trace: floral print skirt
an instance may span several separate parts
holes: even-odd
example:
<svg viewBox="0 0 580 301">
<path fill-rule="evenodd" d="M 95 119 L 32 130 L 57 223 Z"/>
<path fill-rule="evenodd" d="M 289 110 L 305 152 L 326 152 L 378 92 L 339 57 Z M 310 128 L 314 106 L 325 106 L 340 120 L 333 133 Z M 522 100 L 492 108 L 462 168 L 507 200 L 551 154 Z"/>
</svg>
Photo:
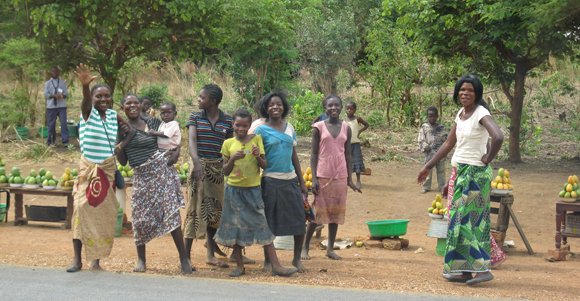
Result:
<svg viewBox="0 0 580 301">
<path fill-rule="evenodd" d="M 135 244 L 139 246 L 143 245 L 155 238 L 163 236 L 181 226 L 182 222 L 180 214 L 180 207 L 184 205 L 184 198 L 177 170 L 172 166 L 167 166 L 167 158 L 161 152 L 157 152 L 144 164 L 138 167 L 134 168 L 133 187 L 131 198 L 132 219 L 133 225 Z"/>
</svg>

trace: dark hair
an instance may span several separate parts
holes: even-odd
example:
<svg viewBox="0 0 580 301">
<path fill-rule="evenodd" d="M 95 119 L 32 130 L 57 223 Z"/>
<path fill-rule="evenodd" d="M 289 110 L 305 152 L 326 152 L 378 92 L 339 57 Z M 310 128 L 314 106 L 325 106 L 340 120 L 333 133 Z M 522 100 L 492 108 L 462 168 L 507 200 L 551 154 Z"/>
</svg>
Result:
<svg viewBox="0 0 580 301">
<path fill-rule="evenodd" d="M 204 86 L 200 89 L 206 91 L 209 95 L 210 100 L 212 99 L 216 101 L 216 105 L 220 104 L 223 97 L 223 92 L 221 88 L 217 85 L 213 84 L 209 84 Z"/>
<path fill-rule="evenodd" d="M 125 94 L 122 98 L 121 101 L 121 105 L 123 106 L 128 98 L 131 97 L 135 97 L 138 101 L 139 99 L 139 97 L 135 94 L 131 93 L 127 93 L 129 94 Z"/>
<path fill-rule="evenodd" d="M 177 111 L 176 105 L 173 102 L 169 101 L 165 101 L 167 102 L 163 102 L 160 106 L 160 108 L 166 105 L 169 106 L 171 106 L 174 112 L 178 112 Z"/>
<path fill-rule="evenodd" d="M 354 107 L 355 111 L 357 108 L 356 103 L 353 101 L 348 101 L 347 103 L 346 101 L 345 107 L 349 105 L 355 106 Z"/>
<path fill-rule="evenodd" d="M 339 100 L 342 106 L 342 99 L 338 96 L 334 94 L 332 94 L 328 96 L 322 101 L 322 105 L 325 106 L 327 101 L 331 99 L 335 99 L 334 98 Z"/>
<path fill-rule="evenodd" d="M 52 66 L 50 70 L 53 71 L 51 70 L 55 69 L 59 71 L 60 71 L 60 68 L 57 66 L 53 66 L 53 68 Z"/>
<path fill-rule="evenodd" d="M 235 123 L 236 118 L 248 118 L 251 125 L 252 121 L 252 117 L 249 111 L 245 109 L 241 108 L 240 108 L 235 111 L 235 112 L 232 119 Z"/>
<path fill-rule="evenodd" d="M 99 88 L 105 88 L 109 90 L 109 92 L 112 92 L 111 88 L 106 84 L 102 83 L 98 84 L 97 84 L 92 87 L 90 93 L 91 91 L 91 96 L 95 93 L 93 92 Z"/>
<path fill-rule="evenodd" d="M 148 100 L 151 104 L 152 100 L 149 96 L 144 95 L 146 96 L 142 96 L 140 99 L 139 97 L 139 101 L 142 105 L 143 101 Z"/>
<path fill-rule="evenodd" d="M 290 106 L 286 98 L 288 94 L 284 91 L 278 91 L 276 92 L 271 92 L 263 96 L 259 101 L 260 105 L 259 110 L 260 108 L 260 113 L 263 118 L 269 118 L 267 111 L 270 100 L 274 97 L 279 97 L 281 100 L 283 105 L 284 111 L 282 114 L 282 118 L 284 118 L 289 114 Z"/>
<path fill-rule="evenodd" d="M 429 112 L 433 112 L 437 115 L 438 115 L 438 111 L 436 107 L 430 107 L 428 108 L 427 109 L 427 115 Z"/>
<path fill-rule="evenodd" d="M 489 111 L 489 108 L 487 104 L 483 99 L 483 85 L 480 79 L 476 75 L 467 74 L 458 79 L 455 86 L 453 97 L 454 102 L 459 105 L 461 104 L 458 98 L 459 91 L 461 87 L 464 83 L 470 83 L 473 85 L 475 93 L 475 103 L 482 106 Z"/>
</svg>

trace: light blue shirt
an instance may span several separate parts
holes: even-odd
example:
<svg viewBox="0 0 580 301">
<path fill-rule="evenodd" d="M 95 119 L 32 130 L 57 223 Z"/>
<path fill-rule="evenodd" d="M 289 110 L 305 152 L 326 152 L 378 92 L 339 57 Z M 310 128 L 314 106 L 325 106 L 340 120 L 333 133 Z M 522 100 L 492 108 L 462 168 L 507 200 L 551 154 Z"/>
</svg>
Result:
<svg viewBox="0 0 580 301">
<path fill-rule="evenodd" d="M 293 146 L 298 142 L 293 127 L 290 123 L 287 123 L 285 132 L 283 133 L 264 124 L 260 125 L 255 129 L 254 134 L 260 134 L 262 135 L 266 156 L 267 163 L 268 167 L 264 170 L 267 172 L 284 173 L 294 172 L 294 167 L 292 161 Z"/>
</svg>

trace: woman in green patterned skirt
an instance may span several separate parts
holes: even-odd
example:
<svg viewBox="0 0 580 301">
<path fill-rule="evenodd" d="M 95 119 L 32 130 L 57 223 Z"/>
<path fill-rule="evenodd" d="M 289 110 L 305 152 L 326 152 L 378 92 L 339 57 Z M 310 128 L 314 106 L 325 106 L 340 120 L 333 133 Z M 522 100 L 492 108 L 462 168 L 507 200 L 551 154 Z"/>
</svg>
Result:
<svg viewBox="0 0 580 301">
<path fill-rule="evenodd" d="M 490 232 L 490 205 L 489 201 L 490 185 L 492 178 L 492 169 L 489 164 L 500 150 L 503 140 L 503 134 L 491 117 L 488 107 L 482 97 L 483 93 L 483 86 L 479 78 L 473 75 L 465 75 L 456 82 L 453 100 L 462 106 L 456 117 L 455 122 L 446 141 L 437 153 L 421 170 L 416 181 L 422 185 L 432 168 L 456 146 L 455 152 L 452 159 L 452 166 L 456 168 L 457 173 L 451 206 L 444 263 L 444 278 L 452 282 L 464 282 L 470 285 L 486 281 L 492 280 L 491 267 Z M 492 138 L 489 146 L 489 137 Z"/>
</svg>

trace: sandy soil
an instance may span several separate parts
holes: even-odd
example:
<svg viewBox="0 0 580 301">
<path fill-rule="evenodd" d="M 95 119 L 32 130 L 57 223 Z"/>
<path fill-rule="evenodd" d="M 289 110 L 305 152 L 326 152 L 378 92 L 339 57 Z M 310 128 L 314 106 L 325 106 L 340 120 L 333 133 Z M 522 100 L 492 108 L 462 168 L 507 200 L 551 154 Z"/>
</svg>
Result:
<svg viewBox="0 0 580 301">
<path fill-rule="evenodd" d="M 427 209 L 436 193 L 419 194 L 420 187 L 414 182 L 421 165 L 411 158 L 403 162 L 388 163 L 372 162 L 366 164 L 374 170 L 372 176 L 363 176 L 363 195 L 349 191 L 346 223 L 339 228 L 339 237 L 346 238 L 369 234 L 365 221 L 388 219 L 410 219 L 406 238 L 410 240 L 410 248 L 400 251 L 378 249 L 352 248 L 338 252 L 344 259 L 340 261 L 333 261 L 325 257 L 322 249 L 311 250 L 312 260 L 304 263 L 310 271 L 287 279 L 271 277 L 260 271 L 261 263 L 246 266 L 246 275 L 239 280 L 403 291 L 483 297 L 518 298 L 537 300 L 579 300 L 580 258 L 573 256 L 566 262 L 548 262 L 544 258 L 548 249 L 554 249 L 555 217 L 555 204 L 557 194 L 569 174 L 579 174 L 576 161 L 546 161 L 516 165 L 496 161 L 493 166 L 509 168 L 515 186 L 513 207 L 521 225 L 536 254 L 529 255 L 514 225 L 510 223 L 507 240 L 515 241 L 515 247 L 506 249 L 507 261 L 498 269 L 493 271 L 496 280 L 473 287 L 448 282 L 442 278 L 442 258 L 435 255 L 436 239 L 425 236 L 431 220 L 427 214 Z M 61 230 L 58 224 L 31 222 L 27 226 L 13 227 L 14 213 L 11 207 L 8 224 L 0 222 L 0 264 L 55 267 L 64 269 L 72 261 L 72 248 L 70 230 Z M 147 246 L 148 273 L 178 275 L 178 256 L 170 235 L 150 242 Z M 102 266 L 108 271 L 131 272 L 137 258 L 132 235 L 124 235 L 116 239 L 111 257 L 102 260 Z M 189 277 L 214 278 L 228 278 L 229 269 L 216 268 L 205 265 L 203 241 L 195 241 L 192 253 L 193 262 L 198 270 Z M 74 163 L 50 161 L 44 164 L 24 163 L 18 164 L 22 171 L 44 167 L 59 176 L 66 167 L 75 167 Z M 59 205 L 65 206 L 65 198 L 45 198 L 25 196 L 25 204 Z M 258 246 L 247 248 L 247 256 L 257 260 L 262 258 L 262 250 Z M 278 251 L 283 265 L 290 266 L 292 251 Z M 308 166 L 308 148 L 299 150 L 304 166 Z M 573 252 L 580 246 L 580 240 L 570 238 L 569 243 Z M 419 248 L 424 248 L 424 253 L 413 253 Z M 11 159 L 4 158 L 10 168 Z M 373 150 L 365 149 L 366 157 Z"/>
</svg>

